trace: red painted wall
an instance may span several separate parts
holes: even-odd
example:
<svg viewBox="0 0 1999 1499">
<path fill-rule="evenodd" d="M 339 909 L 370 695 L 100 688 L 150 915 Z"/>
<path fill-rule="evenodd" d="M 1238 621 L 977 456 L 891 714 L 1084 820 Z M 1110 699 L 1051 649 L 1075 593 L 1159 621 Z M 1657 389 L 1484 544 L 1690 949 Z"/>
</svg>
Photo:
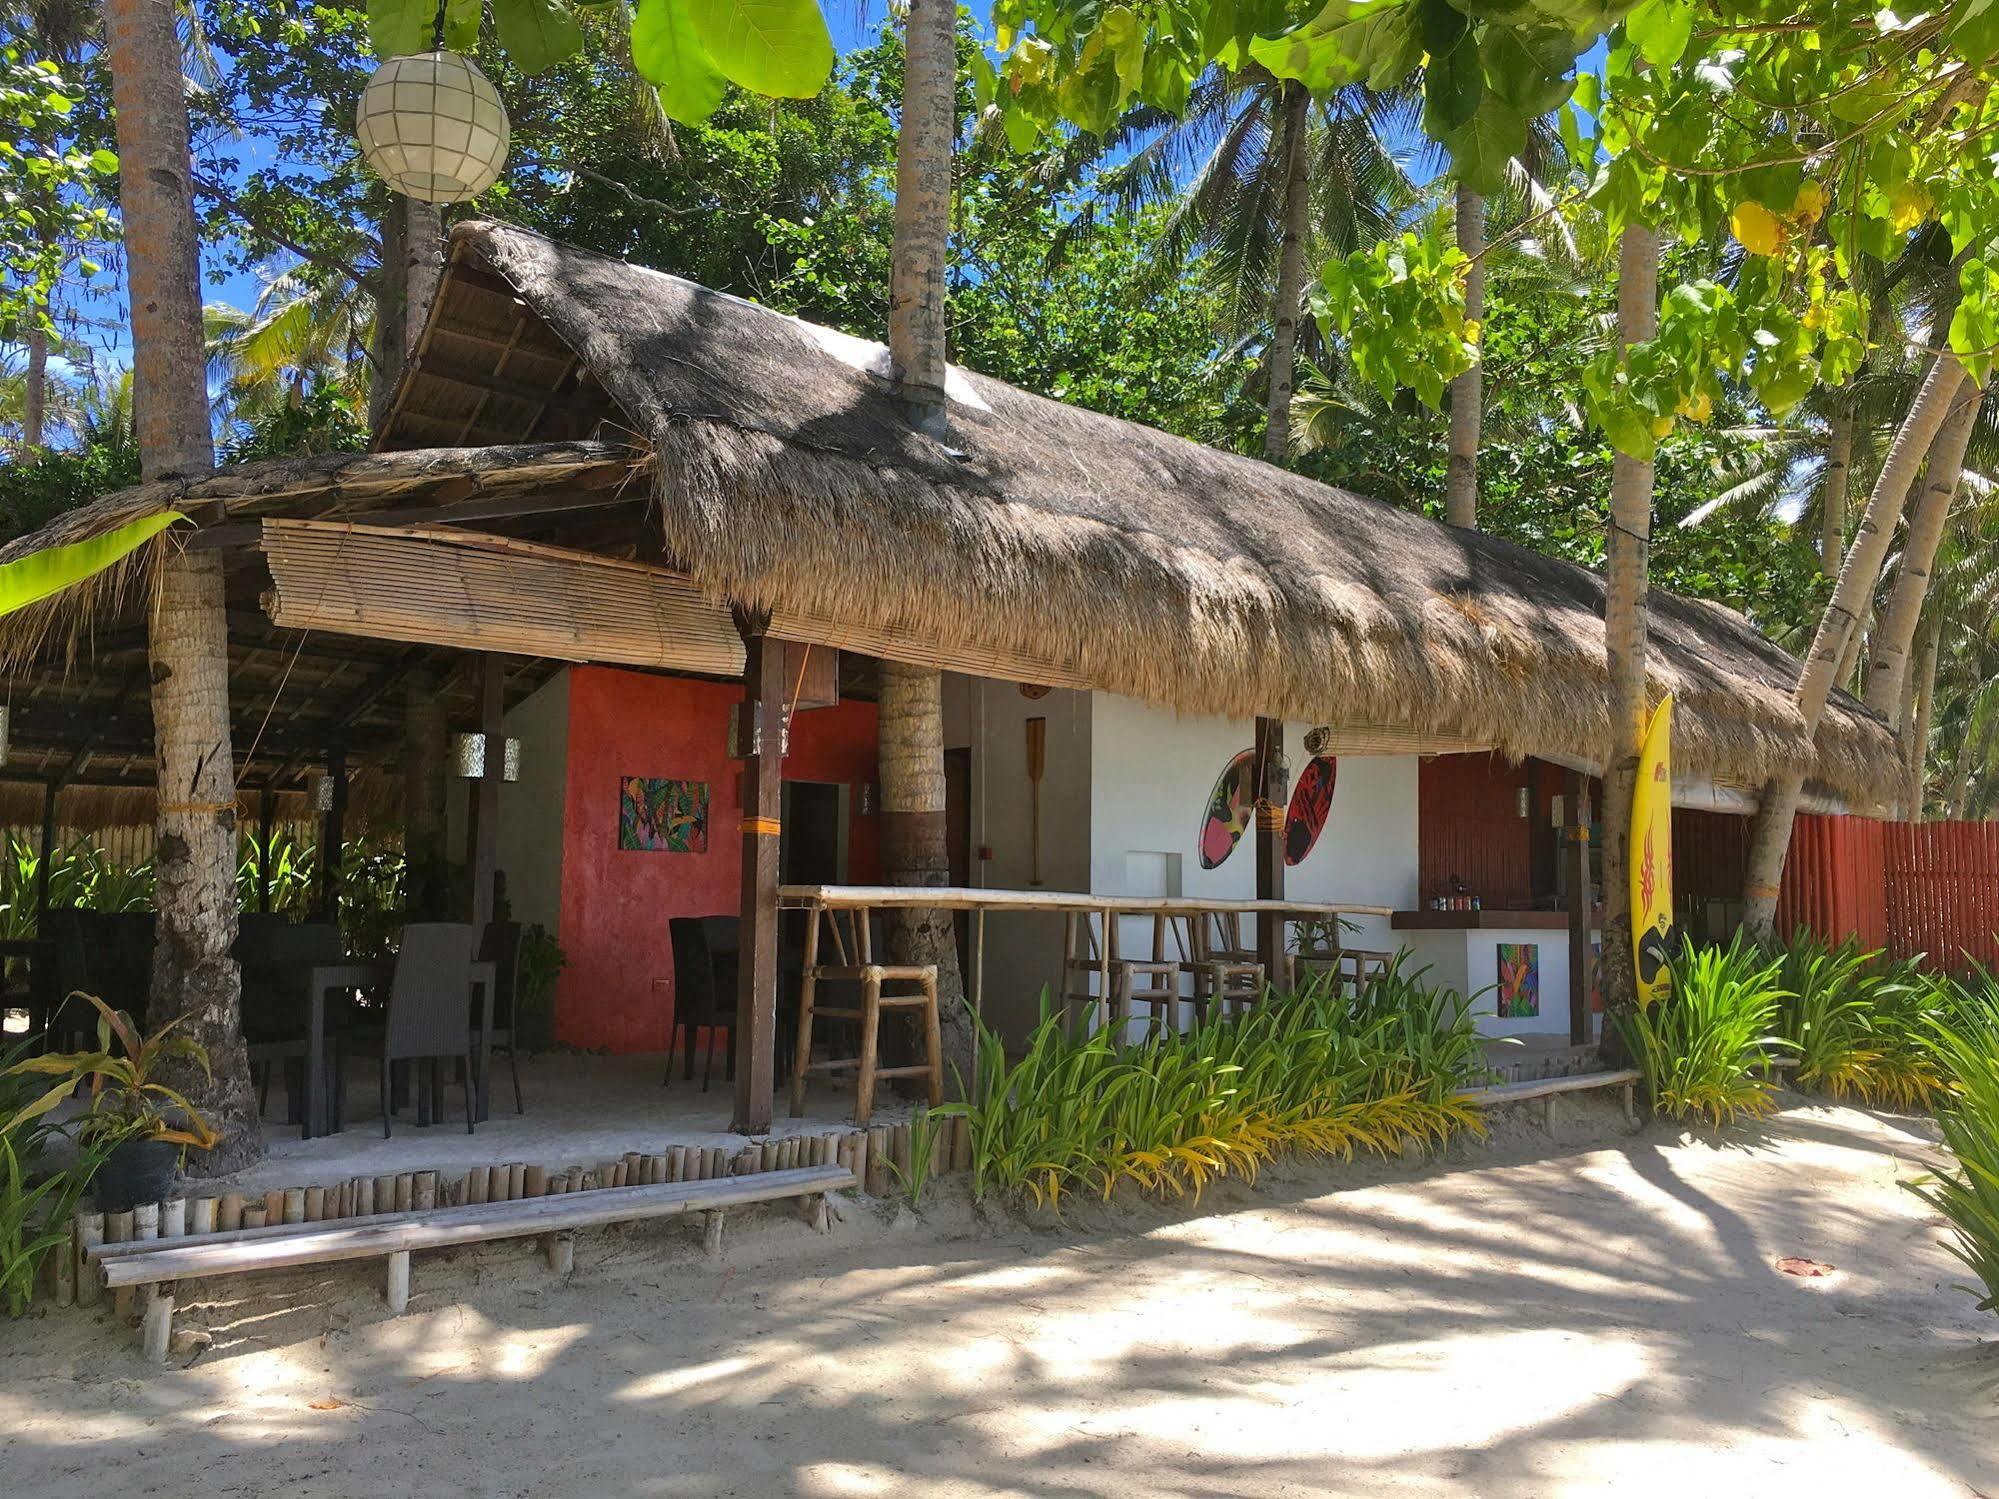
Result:
<svg viewBox="0 0 1999 1499">
<path fill-rule="evenodd" d="M 667 923 L 669 916 L 735 913 L 740 900 L 740 764 L 726 756 L 727 719 L 742 689 L 724 684 L 581 666 L 571 672 L 559 938 L 569 959 L 557 986 L 556 1035 L 564 1043 L 619 1052 L 664 1051 L 672 1025 L 670 948 Z M 624 852 L 618 848 L 619 781 L 628 776 L 706 780 L 711 790 L 707 853 Z M 794 715 L 785 778 L 859 785 L 877 776 L 876 709 L 871 703 L 851 701 Z M 858 883 L 878 879 L 878 816 L 855 816 L 849 828 L 849 876 Z"/>
</svg>

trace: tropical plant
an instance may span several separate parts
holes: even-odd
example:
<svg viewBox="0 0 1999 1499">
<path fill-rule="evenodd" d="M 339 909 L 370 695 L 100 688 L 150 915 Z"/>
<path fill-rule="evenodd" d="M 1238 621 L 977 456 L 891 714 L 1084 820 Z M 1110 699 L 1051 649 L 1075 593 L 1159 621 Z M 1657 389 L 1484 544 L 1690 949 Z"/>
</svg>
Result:
<svg viewBox="0 0 1999 1499">
<path fill-rule="evenodd" d="M 65 1163 L 53 1169 L 40 1169 L 46 1146 L 58 1128 L 46 1111 L 31 1111 L 40 1093 L 35 1079 L 14 1070 L 37 1043 L 31 1037 L 0 1053 L 0 1299 L 10 1316 L 21 1316 L 32 1299 L 45 1258 L 68 1244 L 68 1224 L 98 1168 L 121 1137 L 116 1130 L 101 1130 L 76 1142 Z"/>
<path fill-rule="evenodd" d="M 1782 954 L 1778 980 L 1783 992 L 1778 1031 L 1795 1048 L 1798 1064 L 1794 1079 L 1802 1086 L 1822 1089 L 1833 1097 L 1905 1109 L 1926 1107 L 1942 1093 L 1947 1082 L 1933 1043 L 1932 1022 L 1942 1003 L 1937 981 L 1923 972 L 1920 959 L 1887 960 L 1882 952 L 1865 950 L 1855 937 L 1833 946 L 1802 927 Z"/>
<path fill-rule="evenodd" d="M 1768 956 L 1738 935 L 1728 944 L 1683 948 L 1671 961 L 1672 982 L 1659 1000 L 1613 1016 L 1629 1052 L 1642 1073 L 1655 1111 L 1671 1119 L 1708 1121 L 1718 1128 L 1742 1116 L 1757 1117 L 1775 1108 L 1775 1089 L 1770 1076 L 1771 1050 L 1792 1048 L 1775 1030 L 1786 994 L 1780 983 L 1784 960 Z"/>
<path fill-rule="evenodd" d="M 1936 1112 L 1942 1136 L 1956 1163 L 1906 1185 L 1947 1220 L 1954 1236 L 1946 1245 L 1984 1284 L 1979 1308 L 1999 1311 L 1999 989 L 1983 971 L 1973 983 L 1955 986 L 1956 1005 L 1933 1020 L 1933 1033 L 1938 1055 L 1953 1078 L 1947 1098 Z"/>
<path fill-rule="evenodd" d="M 888 1165 L 912 1206 L 920 1206 L 935 1166 L 942 1114 L 926 1110 L 918 1113 L 910 1123 L 909 1165 L 905 1167 L 891 1159 Z"/>
<path fill-rule="evenodd" d="M 159 1078 L 165 1066 L 183 1060 L 209 1074 L 209 1054 L 196 1038 L 180 1030 L 185 1017 L 174 1017 L 147 1036 L 126 1012 L 113 1009 L 95 995 L 77 994 L 99 1011 L 96 1048 L 91 1051 L 47 1054 L 22 1058 L 7 1068 L 7 1074 L 56 1079 L 53 1086 L 10 1117 L 8 1125 L 26 1124 L 42 1117 L 70 1098 L 81 1084 L 88 1087 L 91 1102 L 79 1122 L 80 1140 L 157 1140 L 206 1150 L 212 1148 L 220 1137 L 182 1093 Z"/>
<path fill-rule="evenodd" d="M 1442 1143 L 1458 1132 L 1483 1130 L 1475 1106 L 1462 1090 L 1484 1075 L 1483 1056 L 1466 1000 L 1447 990 L 1432 989 L 1395 964 L 1350 1000 L 1329 974 L 1293 995 L 1267 997 L 1241 1018 L 1210 1017 L 1185 1032 L 1153 1035 L 1137 1047 L 1119 1047 L 1105 1028 L 1082 1036 L 1042 996 L 1042 1017 L 1019 1060 L 1010 1064 L 998 1035 L 981 1026 L 973 1101 L 945 1105 L 938 1116 L 963 1115 L 969 1123 L 976 1193 L 1026 1197 L 1053 1206 L 1078 1189 L 1109 1196 L 1122 1181 L 1165 1196 L 1194 1195 L 1223 1175 L 1253 1178 L 1262 1165 L 1284 1151 L 1350 1158 L 1359 1150 L 1386 1154 L 1408 1143 Z"/>
</svg>

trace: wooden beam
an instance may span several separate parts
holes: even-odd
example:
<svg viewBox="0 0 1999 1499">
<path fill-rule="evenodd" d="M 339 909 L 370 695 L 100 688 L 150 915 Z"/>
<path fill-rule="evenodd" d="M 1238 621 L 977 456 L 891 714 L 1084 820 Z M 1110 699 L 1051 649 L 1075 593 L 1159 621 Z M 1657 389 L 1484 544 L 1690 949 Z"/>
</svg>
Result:
<svg viewBox="0 0 1999 1499">
<path fill-rule="evenodd" d="M 592 415 L 604 413 L 604 403 L 573 393 L 563 393 L 558 387 L 549 387 L 484 370 L 431 353 L 412 360 L 412 372 L 463 385 L 508 399 L 547 408 Z"/>
<path fill-rule="evenodd" d="M 468 918 L 477 928 L 493 920 L 500 790 L 503 776 L 504 748 L 505 675 L 503 657 L 487 651 L 479 656 L 479 730 L 485 737 L 483 775 L 469 786 L 467 866 L 471 882 Z"/>
<path fill-rule="evenodd" d="M 473 496 L 447 503 L 320 515 L 314 518 L 337 519 L 363 526 L 449 525 L 525 518 L 611 508 L 644 502 L 651 491 L 642 487 L 628 491 L 604 486 L 518 496 Z M 262 521 L 237 521 L 216 525 L 197 532 L 186 545 L 193 550 L 256 547 L 262 536 Z"/>
<path fill-rule="evenodd" d="M 1589 824 L 1586 814 L 1587 778 L 1572 769 L 1566 777 L 1563 833 L 1569 945 L 1569 990 L 1570 1038 L 1572 1046 L 1588 1044 L 1591 1021 L 1588 980 L 1590 895 L 1588 874 Z"/>
<path fill-rule="evenodd" d="M 743 728 L 751 752 L 744 766 L 741 830 L 742 848 L 736 1044 L 737 1066 L 733 1130 L 749 1136 L 768 1132 L 772 1118 L 777 975 L 777 940 L 785 654 L 781 643 L 767 636 L 768 616 L 739 611 L 735 619 L 745 645 Z"/>
<path fill-rule="evenodd" d="M 1283 757 L 1283 721 L 1260 716 L 1255 720 L 1254 757 L 1256 781 L 1256 801 L 1254 822 L 1256 886 L 1258 900 L 1281 900 L 1285 894 L 1284 821 L 1287 808 L 1287 777 Z M 1279 916 L 1269 914 L 1258 917 L 1258 952 L 1268 984 L 1281 991 L 1286 983 L 1285 921 Z"/>
<path fill-rule="evenodd" d="M 344 748 L 334 748 L 326 754 L 326 772 L 332 783 L 331 804 L 324 810 L 318 859 L 319 891 L 319 907 L 327 920 L 337 923 L 341 853 L 344 842 L 344 820 L 347 798 L 346 752 Z"/>
</svg>

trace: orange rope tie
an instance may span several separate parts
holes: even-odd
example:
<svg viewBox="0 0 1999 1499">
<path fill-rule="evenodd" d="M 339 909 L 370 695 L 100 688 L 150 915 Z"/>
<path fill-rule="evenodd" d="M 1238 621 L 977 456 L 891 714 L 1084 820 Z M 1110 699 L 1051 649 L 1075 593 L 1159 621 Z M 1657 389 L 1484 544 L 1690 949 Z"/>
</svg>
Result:
<svg viewBox="0 0 1999 1499">
<path fill-rule="evenodd" d="M 758 836 L 777 837 L 781 832 L 781 821 L 776 818 L 756 816 L 742 818 L 739 824 L 739 831 Z"/>
</svg>

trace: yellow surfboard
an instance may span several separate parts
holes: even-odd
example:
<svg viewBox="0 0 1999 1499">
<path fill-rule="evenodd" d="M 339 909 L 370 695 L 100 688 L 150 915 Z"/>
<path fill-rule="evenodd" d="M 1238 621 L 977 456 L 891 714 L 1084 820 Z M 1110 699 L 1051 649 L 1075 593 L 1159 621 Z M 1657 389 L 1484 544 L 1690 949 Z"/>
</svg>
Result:
<svg viewBox="0 0 1999 1499">
<path fill-rule="evenodd" d="M 1671 823 L 1671 742 L 1672 698 L 1668 694 L 1651 714 L 1640 758 L 1633 802 L 1630 836 L 1630 896 L 1638 999 L 1642 1008 L 1661 996 L 1671 984 L 1667 963 L 1673 920 L 1673 869 Z"/>
</svg>

